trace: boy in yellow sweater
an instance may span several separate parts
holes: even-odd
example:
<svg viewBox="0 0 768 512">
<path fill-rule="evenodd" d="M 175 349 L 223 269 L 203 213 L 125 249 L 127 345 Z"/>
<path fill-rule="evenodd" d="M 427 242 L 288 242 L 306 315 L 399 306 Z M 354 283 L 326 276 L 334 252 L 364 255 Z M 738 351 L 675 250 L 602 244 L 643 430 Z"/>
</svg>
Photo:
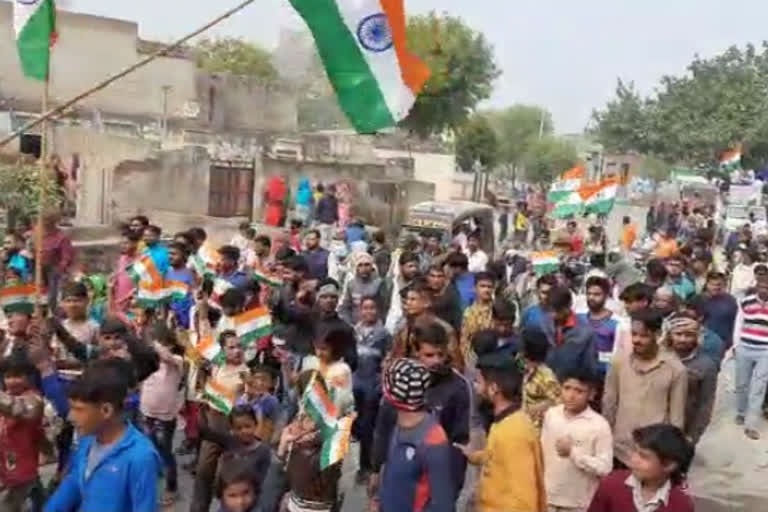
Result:
<svg viewBox="0 0 768 512">
<path fill-rule="evenodd" d="M 537 432 L 529 417 L 521 408 L 522 376 L 512 359 L 492 355 L 481 358 L 478 364 L 479 371 L 474 386 L 479 397 L 492 405 L 494 417 L 485 450 L 474 452 L 465 445 L 456 445 L 467 457 L 471 464 L 482 466 L 475 502 L 477 512 L 546 512 L 547 508 L 543 474 L 543 456 Z"/>
</svg>

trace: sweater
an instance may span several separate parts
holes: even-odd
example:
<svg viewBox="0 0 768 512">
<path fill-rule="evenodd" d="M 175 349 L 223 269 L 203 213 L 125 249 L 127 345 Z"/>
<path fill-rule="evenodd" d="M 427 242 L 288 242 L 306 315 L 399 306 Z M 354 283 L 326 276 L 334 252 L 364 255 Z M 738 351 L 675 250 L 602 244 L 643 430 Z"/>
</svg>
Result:
<svg viewBox="0 0 768 512">
<path fill-rule="evenodd" d="M 627 484 L 630 472 L 626 470 L 613 472 L 602 480 L 595 494 L 587 512 L 639 512 L 634 502 L 632 487 Z M 666 502 L 657 508 L 656 512 L 694 512 L 694 504 L 692 498 L 686 494 L 679 486 L 671 486 Z"/>
<path fill-rule="evenodd" d="M 526 414 L 519 410 L 515 412 L 509 411 L 498 416 L 491 427 L 485 450 L 470 455 L 470 463 L 482 466 L 480 479 L 477 485 L 476 512 L 544 512 L 547 508 L 543 469 L 543 456 L 537 432 Z"/>
<path fill-rule="evenodd" d="M 381 512 L 454 512 L 456 497 L 455 490 L 451 484 L 450 465 L 450 446 L 444 431 L 431 415 L 425 415 L 421 423 L 410 429 L 396 427 L 389 445 L 387 460 L 381 479 L 379 494 L 380 508 Z"/>
</svg>

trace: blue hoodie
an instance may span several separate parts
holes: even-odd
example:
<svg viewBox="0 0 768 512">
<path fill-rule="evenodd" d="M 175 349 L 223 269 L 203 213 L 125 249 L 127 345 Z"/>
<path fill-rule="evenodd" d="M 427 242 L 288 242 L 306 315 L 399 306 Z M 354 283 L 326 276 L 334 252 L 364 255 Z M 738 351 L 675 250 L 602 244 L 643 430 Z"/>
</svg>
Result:
<svg viewBox="0 0 768 512">
<path fill-rule="evenodd" d="M 161 470 L 160 460 L 150 440 L 132 426 L 127 424 L 124 435 L 96 466 L 88 479 L 85 478 L 88 454 L 95 441 L 95 436 L 88 436 L 81 439 L 76 452 L 71 459 L 71 467 L 61 484 L 45 505 L 44 512 L 154 512 L 158 511 L 157 492 L 157 480 Z"/>
</svg>

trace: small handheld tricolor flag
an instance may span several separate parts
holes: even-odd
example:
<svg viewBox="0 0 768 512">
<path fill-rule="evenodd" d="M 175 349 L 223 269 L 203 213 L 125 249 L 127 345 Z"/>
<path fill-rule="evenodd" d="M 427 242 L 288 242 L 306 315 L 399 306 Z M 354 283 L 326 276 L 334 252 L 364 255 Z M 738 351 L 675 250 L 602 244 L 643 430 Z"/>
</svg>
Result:
<svg viewBox="0 0 768 512">
<path fill-rule="evenodd" d="M 201 278 L 214 276 L 216 272 L 216 268 L 219 261 L 219 257 L 218 253 L 206 245 L 202 245 L 195 254 L 191 255 L 188 261 L 188 266 Z"/>
<path fill-rule="evenodd" d="M 281 278 L 274 274 L 266 272 L 262 270 L 256 270 L 253 275 L 253 276 L 258 282 L 266 285 L 270 287 L 278 287 L 282 286 L 283 282 Z"/>
<path fill-rule="evenodd" d="M 206 382 L 203 394 L 204 399 L 209 403 L 209 405 L 218 411 L 227 415 L 230 414 L 234 406 L 236 398 L 235 392 L 229 389 L 217 381 L 211 376 Z"/>
<path fill-rule="evenodd" d="M 371 133 L 393 126 L 407 116 L 430 74 L 428 67 L 407 50 L 405 13 L 402 0 L 290 0 L 292 5 L 304 19 L 312 33 L 329 79 L 337 94 L 340 105 L 354 128 L 361 133 Z"/>
<path fill-rule="evenodd" d="M 262 307 L 246 311 L 234 317 L 234 323 L 235 331 L 242 345 L 247 348 L 252 344 L 272 332 L 272 321 L 270 311 L 265 307 Z"/>
<path fill-rule="evenodd" d="M 16 284 L 0 289 L 0 304 L 5 314 L 20 313 L 32 314 L 34 310 L 36 295 L 36 288 L 34 284 Z"/>
<path fill-rule="evenodd" d="M 54 0 L 14 0 L 14 25 L 16 36 L 16 43 L 22 69 L 26 77 L 42 81 L 48 78 L 50 66 L 50 47 L 55 40 L 56 20 L 56 8 Z"/>
<path fill-rule="evenodd" d="M 337 408 L 333 402 L 326 386 L 319 374 L 315 371 L 303 395 L 301 404 L 303 412 L 310 416 L 320 430 L 323 441 L 320 462 L 320 469 L 323 470 L 343 460 L 349 448 L 349 443 L 352 425 L 354 421 L 354 415 L 339 418 Z"/>
<path fill-rule="evenodd" d="M 189 284 L 184 282 L 167 279 L 165 282 L 165 287 L 167 295 L 170 301 L 182 301 L 189 297 L 191 292 Z"/>
<path fill-rule="evenodd" d="M 222 364 L 224 360 L 224 353 L 214 334 L 205 335 L 199 339 L 193 332 L 193 339 L 192 339 L 195 350 L 201 357 L 215 364 Z"/>
<path fill-rule="evenodd" d="M 569 194 L 561 199 L 553 206 L 552 215 L 555 218 L 561 219 L 575 216 L 581 213 L 584 207 L 583 199 L 577 191 L 567 193 Z"/>
<path fill-rule="evenodd" d="M 530 256 L 535 273 L 539 276 L 555 272 L 560 268 L 560 262 L 557 253 L 553 251 L 543 251 L 539 252 L 533 252 Z"/>
</svg>

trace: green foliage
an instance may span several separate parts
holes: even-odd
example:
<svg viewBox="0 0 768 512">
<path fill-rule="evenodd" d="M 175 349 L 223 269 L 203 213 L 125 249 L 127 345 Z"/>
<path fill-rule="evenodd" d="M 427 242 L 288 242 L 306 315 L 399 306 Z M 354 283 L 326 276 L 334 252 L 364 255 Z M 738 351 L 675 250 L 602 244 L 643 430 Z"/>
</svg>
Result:
<svg viewBox="0 0 768 512">
<path fill-rule="evenodd" d="M 456 146 L 456 157 L 459 168 L 465 172 L 470 172 L 474 170 L 476 160 L 485 169 L 489 169 L 496 165 L 499 147 L 498 140 L 495 133 L 488 120 L 483 115 L 474 115 L 457 131 Z"/>
<path fill-rule="evenodd" d="M 268 82 L 278 79 L 278 74 L 272 63 L 269 52 L 257 45 L 239 38 L 225 37 L 214 39 L 203 38 L 194 46 L 198 67 L 210 72 L 229 72 L 237 75 L 254 76 Z"/>
<path fill-rule="evenodd" d="M 560 174 L 578 163 L 578 153 L 575 146 L 568 141 L 552 136 L 546 136 L 531 143 L 523 158 L 526 178 L 528 182 L 536 184 L 549 184 Z"/>
<path fill-rule="evenodd" d="M 37 165 L 25 163 L 15 164 L 0 163 L 0 207 L 8 210 L 9 220 L 21 217 L 32 217 L 38 212 L 40 197 L 40 193 L 42 189 L 41 182 L 40 169 Z M 53 177 L 49 175 L 45 180 L 46 201 L 44 207 L 46 209 L 56 208 L 60 203 L 62 197 Z"/>
<path fill-rule="evenodd" d="M 682 76 L 663 76 L 653 96 L 643 98 L 632 86 L 619 81 L 615 98 L 601 110 L 594 112 L 595 133 L 608 151 L 634 151 L 659 157 L 667 161 L 692 166 L 713 166 L 722 152 L 741 143 L 745 151 L 745 163 L 760 166 L 768 162 L 768 146 L 765 142 L 768 130 L 768 44 L 764 42 L 760 50 L 749 44 L 744 50 L 734 47 L 710 59 L 696 57 Z"/>
<path fill-rule="evenodd" d="M 411 17 L 408 21 L 407 30 L 409 49 L 425 61 L 432 73 L 409 116 L 401 124 L 423 138 L 449 129 L 455 129 L 462 125 L 480 102 L 490 97 L 495 79 L 501 74 L 495 63 L 492 47 L 481 33 L 476 32 L 464 23 L 461 18 L 433 13 Z"/>
<path fill-rule="evenodd" d="M 499 152 L 498 157 L 499 163 L 512 167 L 516 167 L 522 164 L 523 159 L 531 145 L 542 135 L 551 135 L 554 130 L 551 113 L 541 107 L 530 105 L 517 104 L 504 109 L 488 111 L 484 114 L 489 120 L 499 140 Z"/>
</svg>

